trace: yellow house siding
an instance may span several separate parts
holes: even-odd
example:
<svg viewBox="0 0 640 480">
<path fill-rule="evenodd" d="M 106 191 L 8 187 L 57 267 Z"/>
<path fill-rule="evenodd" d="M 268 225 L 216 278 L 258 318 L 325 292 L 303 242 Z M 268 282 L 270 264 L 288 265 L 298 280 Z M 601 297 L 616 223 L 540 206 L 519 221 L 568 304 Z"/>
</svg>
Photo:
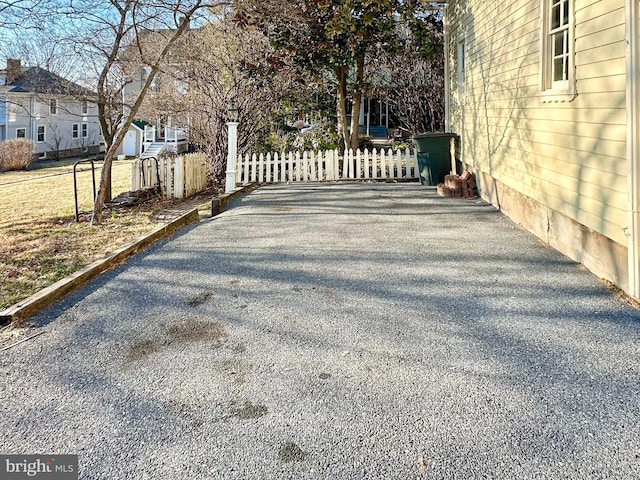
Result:
<svg viewBox="0 0 640 480">
<path fill-rule="evenodd" d="M 462 161 L 503 183 L 507 186 L 621 244 L 626 245 L 627 207 L 626 120 L 625 11 L 624 0 L 575 0 L 575 71 L 577 95 L 573 101 L 547 102 L 540 96 L 541 28 L 541 1 L 487 2 L 480 0 L 453 0 L 449 5 L 450 68 L 452 79 L 451 126 L 462 137 Z M 464 34 L 466 53 L 466 88 L 463 94 L 457 94 L 456 43 Z"/>
</svg>

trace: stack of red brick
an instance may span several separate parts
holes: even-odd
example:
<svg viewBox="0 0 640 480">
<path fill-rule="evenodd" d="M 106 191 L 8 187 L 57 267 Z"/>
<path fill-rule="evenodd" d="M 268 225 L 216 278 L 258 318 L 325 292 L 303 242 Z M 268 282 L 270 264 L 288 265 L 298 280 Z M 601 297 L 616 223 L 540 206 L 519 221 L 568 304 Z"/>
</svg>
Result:
<svg viewBox="0 0 640 480">
<path fill-rule="evenodd" d="M 437 184 L 437 192 L 440 196 L 456 198 L 474 198 L 476 185 L 474 174 L 468 171 L 466 171 L 460 175 L 446 175 L 443 183 Z"/>
</svg>

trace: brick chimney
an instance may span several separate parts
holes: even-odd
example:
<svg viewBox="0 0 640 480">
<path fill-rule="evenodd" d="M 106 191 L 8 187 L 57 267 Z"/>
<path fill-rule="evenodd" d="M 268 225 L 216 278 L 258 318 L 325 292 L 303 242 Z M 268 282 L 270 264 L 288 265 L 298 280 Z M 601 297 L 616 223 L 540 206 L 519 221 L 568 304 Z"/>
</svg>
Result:
<svg viewBox="0 0 640 480">
<path fill-rule="evenodd" d="M 20 59 L 7 59 L 6 78 L 6 83 L 9 84 L 18 78 L 19 78 L 22 72 L 21 61 Z"/>
</svg>

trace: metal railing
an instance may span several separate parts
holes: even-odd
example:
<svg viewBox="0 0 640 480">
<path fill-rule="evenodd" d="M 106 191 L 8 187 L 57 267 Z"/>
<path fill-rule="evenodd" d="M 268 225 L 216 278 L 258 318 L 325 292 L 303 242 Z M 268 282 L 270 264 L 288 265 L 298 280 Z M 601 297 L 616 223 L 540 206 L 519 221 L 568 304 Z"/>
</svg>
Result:
<svg viewBox="0 0 640 480">
<path fill-rule="evenodd" d="M 74 163 L 73 168 L 74 199 L 75 207 L 75 219 L 76 223 L 79 222 L 79 212 L 78 199 L 77 176 L 77 166 L 84 163 L 91 163 L 92 181 L 93 186 L 93 190 L 94 208 L 95 206 L 96 191 L 95 170 L 95 159 L 86 159 Z"/>
</svg>

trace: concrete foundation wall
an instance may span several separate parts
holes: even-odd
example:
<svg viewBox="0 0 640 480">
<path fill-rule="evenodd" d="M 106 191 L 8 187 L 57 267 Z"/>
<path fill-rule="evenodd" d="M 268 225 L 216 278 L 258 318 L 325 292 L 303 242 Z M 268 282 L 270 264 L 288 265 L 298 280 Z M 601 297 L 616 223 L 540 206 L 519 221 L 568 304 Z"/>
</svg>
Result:
<svg viewBox="0 0 640 480">
<path fill-rule="evenodd" d="M 628 292 L 628 278 L 627 247 L 616 242 L 549 207 L 505 185 L 486 173 L 468 168 L 476 174 L 479 191 L 482 197 L 524 228 L 531 232 L 547 244 L 585 267 L 599 277 L 609 281 Z"/>
</svg>

